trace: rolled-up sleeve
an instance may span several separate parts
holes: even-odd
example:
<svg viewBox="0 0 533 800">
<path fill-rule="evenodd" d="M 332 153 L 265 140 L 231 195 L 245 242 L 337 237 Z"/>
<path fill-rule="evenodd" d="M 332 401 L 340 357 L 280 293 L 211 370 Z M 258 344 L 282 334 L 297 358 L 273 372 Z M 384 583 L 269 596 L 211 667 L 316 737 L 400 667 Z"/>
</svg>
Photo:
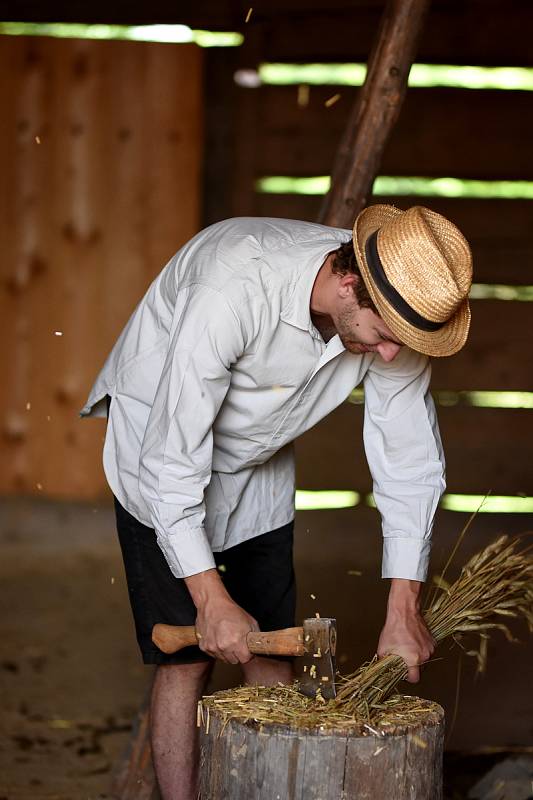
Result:
<svg viewBox="0 0 533 800">
<path fill-rule="evenodd" d="M 240 321 L 221 293 L 200 284 L 183 290 L 185 295 L 180 298 L 180 311 L 166 361 L 157 390 L 141 450 L 139 477 L 139 490 L 148 507 L 157 539 L 172 572 L 177 577 L 185 577 L 215 567 L 214 558 L 203 526 L 205 514 L 204 491 L 211 478 L 213 442 L 212 426 L 230 385 L 231 366 L 244 351 L 245 337 Z"/>
<path fill-rule="evenodd" d="M 364 441 L 367 458 L 373 481 L 374 500 L 381 515 L 384 541 L 383 552 L 382 578 L 403 578 L 421 581 L 426 579 L 429 561 L 434 514 L 445 487 L 445 470 L 444 459 L 434 404 L 429 391 L 431 368 L 429 358 L 403 347 L 396 358 L 387 364 L 377 355 L 364 378 L 365 398 Z"/>
</svg>

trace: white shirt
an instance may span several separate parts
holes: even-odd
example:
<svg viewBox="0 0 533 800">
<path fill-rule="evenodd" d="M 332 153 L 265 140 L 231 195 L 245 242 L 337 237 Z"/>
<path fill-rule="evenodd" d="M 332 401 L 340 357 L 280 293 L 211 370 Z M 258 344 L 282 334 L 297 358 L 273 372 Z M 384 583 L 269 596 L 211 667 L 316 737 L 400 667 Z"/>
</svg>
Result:
<svg viewBox="0 0 533 800">
<path fill-rule="evenodd" d="M 299 221 L 264 218 L 238 218 L 217 223 L 199 233 L 174 256 L 151 285 L 117 341 L 91 391 L 82 416 L 105 416 L 105 394 L 112 397 L 104 449 L 104 468 L 108 482 L 121 504 L 138 520 L 155 529 L 158 542 L 175 577 L 185 577 L 214 567 L 213 551 L 220 551 L 288 523 L 294 516 L 294 470 L 292 441 L 343 402 L 357 385 L 364 381 L 365 396 L 364 445 L 374 484 L 374 498 L 382 517 L 384 541 L 383 576 L 425 580 L 428 565 L 433 517 L 444 488 L 444 462 L 433 402 L 429 392 L 430 366 L 427 358 L 403 346 L 394 360 L 386 364 L 377 353 L 351 354 L 336 335 L 326 344 L 310 318 L 310 298 L 315 278 L 327 255 L 352 236 L 350 231 Z"/>
</svg>

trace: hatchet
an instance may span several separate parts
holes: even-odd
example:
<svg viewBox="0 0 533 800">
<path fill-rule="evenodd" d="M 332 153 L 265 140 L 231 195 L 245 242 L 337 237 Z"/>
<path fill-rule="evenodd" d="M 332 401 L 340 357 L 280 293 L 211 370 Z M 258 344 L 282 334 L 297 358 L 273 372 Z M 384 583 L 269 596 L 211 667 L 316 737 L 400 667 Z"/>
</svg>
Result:
<svg viewBox="0 0 533 800">
<path fill-rule="evenodd" d="M 296 664 L 299 688 L 302 693 L 310 697 L 316 697 L 318 689 L 325 699 L 335 698 L 335 686 L 336 620 L 331 618 L 311 618 L 304 620 L 302 626 L 267 632 L 250 631 L 246 636 L 246 644 L 251 653 L 258 655 L 279 655 L 299 657 Z M 177 652 L 185 647 L 198 644 L 198 636 L 194 626 L 173 626 L 157 622 L 152 631 L 152 641 L 163 653 L 170 654 Z"/>
</svg>

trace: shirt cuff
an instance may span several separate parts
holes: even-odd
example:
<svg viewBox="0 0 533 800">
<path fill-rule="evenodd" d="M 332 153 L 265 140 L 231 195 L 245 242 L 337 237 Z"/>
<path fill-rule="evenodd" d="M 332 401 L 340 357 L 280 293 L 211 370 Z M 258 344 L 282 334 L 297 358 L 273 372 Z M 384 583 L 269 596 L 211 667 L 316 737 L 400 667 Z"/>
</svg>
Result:
<svg viewBox="0 0 533 800">
<path fill-rule="evenodd" d="M 427 576 L 431 546 L 431 539 L 417 539 L 406 536 L 392 537 L 388 536 L 383 538 L 383 551 L 382 578 L 400 578 L 424 582 Z"/>
<path fill-rule="evenodd" d="M 212 551 L 203 527 L 197 527 L 188 530 L 184 530 L 171 534 L 157 534 L 157 540 L 172 573 L 177 578 L 184 578 L 216 567 Z"/>
</svg>

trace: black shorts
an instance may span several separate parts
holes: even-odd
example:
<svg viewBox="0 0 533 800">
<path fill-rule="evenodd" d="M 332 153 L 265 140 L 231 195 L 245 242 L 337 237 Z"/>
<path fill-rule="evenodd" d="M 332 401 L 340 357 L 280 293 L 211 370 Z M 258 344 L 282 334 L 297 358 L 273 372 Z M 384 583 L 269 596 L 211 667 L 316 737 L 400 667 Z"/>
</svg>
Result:
<svg viewBox="0 0 533 800">
<path fill-rule="evenodd" d="M 115 498 L 117 528 L 124 561 L 129 594 L 138 640 L 144 664 L 177 664 L 213 660 L 196 646 L 188 647 L 175 654 L 167 655 L 160 651 L 151 640 L 152 627 L 157 623 L 176 625 L 195 625 L 196 609 L 184 581 L 173 575 L 157 542 L 154 530 L 137 521 Z M 214 555 L 220 576 L 233 600 L 257 620 L 260 629 L 265 631 L 294 626 L 296 595 L 293 561 L 293 521 L 279 529 L 260 535 Z"/>
</svg>

